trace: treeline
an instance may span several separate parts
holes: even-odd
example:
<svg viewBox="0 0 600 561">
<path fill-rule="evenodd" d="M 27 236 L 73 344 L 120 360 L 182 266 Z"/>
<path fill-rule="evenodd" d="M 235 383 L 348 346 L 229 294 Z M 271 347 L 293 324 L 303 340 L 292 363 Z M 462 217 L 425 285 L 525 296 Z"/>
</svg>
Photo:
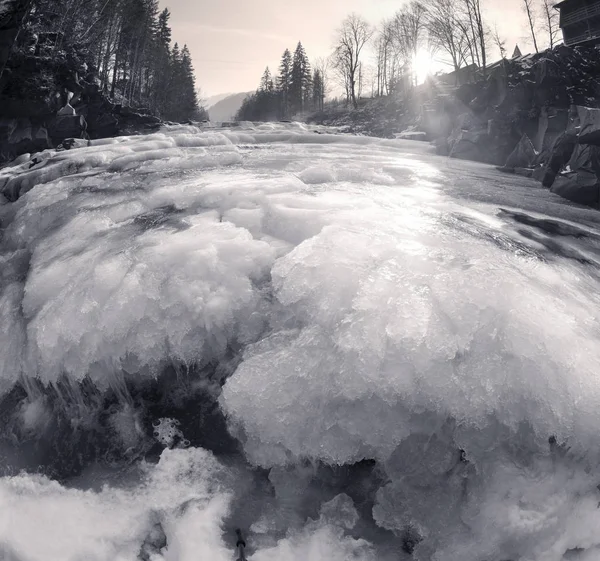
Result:
<svg viewBox="0 0 600 561">
<path fill-rule="evenodd" d="M 273 76 L 269 68 L 265 69 L 258 89 L 254 94 L 246 98 L 236 116 L 237 120 L 259 121 L 282 120 L 290 119 L 294 115 L 310 110 L 318 110 L 323 108 L 326 91 L 325 77 L 321 61 L 317 61 L 313 70 L 301 42 L 299 42 L 292 56 L 288 48 L 283 53 L 277 75 Z"/>
<path fill-rule="evenodd" d="M 169 23 L 170 16 L 169 9 L 159 10 L 158 0 L 34 0 L 16 48 L 51 58 L 72 56 L 83 60 L 88 71 L 85 79 L 95 82 L 106 96 L 118 103 L 143 108 L 164 119 L 176 121 L 204 118 L 205 114 L 198 105 L 191 55 L 187 46 L 172 45 L 172 35 Z"/>
<path fill-rule="evenodd" d="M 390 18 L 383 20 L 378 27 L 373 27 L 361 17 L 355 14 L 348 16 L 338 30 L 331 62 L 337 81 L 345 90 L 347 99 L 355 104 L 364 83 L 368 81 L 373 95 L 389 95 L 397 91 L 405 92 L 415 86 L 419 53 L 425 51 L 428 56 L 446 64 L 455 72 L 458 81 L 461 77 L 458 70 L 466 67 L 480 71 L 485 75 L 492 50 L 498 52 L 503 59 L 507 56 L 506 42 L 501 36 L 496 25 L 491 27 L 486 15 L 482 0 L 413 0 L 405 5 Z M 527 17 L 526 28 L 530 32 L 535 49 L 539 50 L 538 45 L 545 45 L 551 48 L 558 44 L 560 32 L 558 13 L 553 7 L 553 0 L 521 0 L 523 12 Z M 368 43 L 376 53 L 375 67 L 371 67 L 364 61 L 363 50 Z"/>
<path fill-rule="evenodd" d="M 409 94 L 417 84 L 421 54 L 444 64 L 454 71 L 456 83 L 486 73 L 492 51 L 506 59 L 506 43 L 496 26 L 491 26 L 486 15 L 483 0 L 413 0 L 406 3 L 392 16 L 373 26 L 358 14 L 348 15 L 337 30 L 331 55 L 319 64 L 319 77 L 313 76 L 313 87 L 318 91 L 309 96 L 308 80 L 302 81 L 295 75 L 294 98 L 289 92 L 285 54 L 277 77 L 271 88 L 267 71 L 257 92 L 249 98 L 238 116 L 250 120 L 286 118 L 303 110 L 321 108 L 331 80 L 344 92 L 346 102 L 356 107 L 365 90 L 372 98 L 396 93 Z M 552 0 L 520 0 L 523 10 L 523 28 L 530 35 L 536 52 L 542 47 L 554 47 L 560 40 L 559 17 Z M 301 55 L 294 54 L 294 62 L 299 69 Z M 304 91 L 304 105 L 300 104 L 298 93 Z"/>
</svg>

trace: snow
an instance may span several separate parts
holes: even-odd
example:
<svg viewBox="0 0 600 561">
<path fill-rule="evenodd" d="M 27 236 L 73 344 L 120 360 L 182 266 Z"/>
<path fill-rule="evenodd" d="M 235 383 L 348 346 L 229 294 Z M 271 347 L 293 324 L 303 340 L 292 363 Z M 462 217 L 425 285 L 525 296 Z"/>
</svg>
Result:
<svg viewBox="0 0 600 561">
<path fill-rule="evenodd" d="M 252 560 L 384 559 L 377 540 L 360 535 L 368 523 L 349 495 L 318 496 L 318 466 L 342 466 L 375 459 L 380 479 L 373 479 L 373 521 L 401 539 L 409 529 L 421 538 L 415 559 L 516 559 L 562 561 L 569 550 L 582 549 L 580 559 L 590 559 L 600 545 L 598 512 L 600 368 L 599 218 L 593 211 L 572 206 L 522 178 L 497 174 L 486 166 L 437 158 L 424 143 L 338 135 L 335 131 L 300 124 L 243 124 L 234 128 L 171 126 L 154 135 L 97 141 L 70 151 L 49 151 L 0 170 L 0 186 L 9 202 L 0 203 L 0 342 L 0 392 L 6 393 L 21 378 L 55 385 L 65 374 L 71 382 L 89 379 L 101 390 L 121 388 L 124 380 L 155 379 L 170 365 L 200 366 L 223 363 L 234 350 L 239 359 L 218 400 L 250 466 L 267 469 L 274 496 L 271 510 L 257 507 L 251 524 Z M 165 452 L 157 466 L 147 465 L 143 481 L 83 491 L 29 474 L 0 480 L 0 521 L 0 543 L 17 560 L 133 559 L 160 510 L 170 547 L 153 561 L 231 557 L 231 546 L 222 539 L 244 469 L 223 465 L 207 451 L 193 448 Z M 111 420 L 125 447 L 133 446 L 144 430 L 129 402 Z M 22 427 L 30 432 L 48 423 L 43 397 L 31 394 L 20 409 Z M 165 414 L 153 427 L 160 442 L 186 441 L 175 420 Z M 302 505 L 316 495 L 314 513 Z M 563 236 L 548 228 L 549 221 L 560 226 Z M 26 539 L 32 527 L 39 539 Z"/>
</svg>

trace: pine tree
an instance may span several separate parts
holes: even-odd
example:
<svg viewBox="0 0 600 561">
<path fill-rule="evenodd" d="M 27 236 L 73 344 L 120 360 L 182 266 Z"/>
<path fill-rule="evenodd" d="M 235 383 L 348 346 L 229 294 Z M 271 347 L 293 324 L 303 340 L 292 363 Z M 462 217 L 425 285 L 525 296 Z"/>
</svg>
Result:
<svg viewBox="0 0 600 561">
<path fill-rule="evenodd" d="M 270 70 L 268 66 L 267 66 L 263 75 L 261 79 L 260 90 L 268 92 L 274 92 L 274 86 Z"/>
<path fill-rule="evenodd" d="M 323 110 L 324 94 L 324 83 L 323 78 L 319 69 L 315 69 L 313 74 L 312 87 L 312 98 L 313 106 L 316 110 L 321 111 Z"/>
<path fill-rule="evenodd" d="M 290 51 L 287 48 L 283 53 L 279 69 L 279 76 L 277 82 L 277 88 L 281 95 L 281 117 L 286 120 L 290 115 L 290 92 L 292 80 L 292 56 Z"/>
<path fill-rule="evenodd" d="M 290 96 L 290 105 L 293 112 L 304 111 L 306 105 L 310 95 L 310 87 L 312 82 L 310 65 L 304 49 L 300 41 L 293 55 L 290 89 L 289 98 Z"/>
<path fill-rule="evenodd" d="M 170 13 L 166 7 L 159 15 L 156 28 L 155 43 L 155 59 L 154 80 L 153 91 L 154 89 L 153 111 L 159 114 L 163 113 L 166 107 L 170 77 L 171 55 L 171 30 L 169 25 Z"/>
<path fill-rule="evenodd" d="M 180 100 L 181 120 L 199 118 L 201 115 L 198 104 L 198 98 L 196 90 L 195 77 L 191 55 L 187 45 L 184 45 L 181 55 L 181 84 L 179 100 Z"/>
<path fill-rule="evenodd" d="M 18 57 L 30 53 L 33 43 L 36 54 L 57 61 L 56 66 L 64 69 L 64 75 L 72 75 L 74 69 L 82 79 L 96 84 L 103 93 L 117 103 L 145 109 L 159 116 L 173 120 L 188 119 L 198 111 L 191 56 L 187 48 L 171 47 L 170 12 L 166 9 L 159 13 L 159 0 L 35 0 L 33 7 L 23 27 L 11 56 Z M 56 74 L 55 80 L 64 80 Z"/>
</svg>

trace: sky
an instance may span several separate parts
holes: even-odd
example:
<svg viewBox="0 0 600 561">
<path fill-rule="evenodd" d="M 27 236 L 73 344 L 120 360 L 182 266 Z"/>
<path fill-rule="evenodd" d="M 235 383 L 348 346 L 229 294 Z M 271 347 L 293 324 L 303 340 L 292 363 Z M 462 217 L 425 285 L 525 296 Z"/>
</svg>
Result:
<svg viewBox="0 0 600 561">
<path fill-rule="evenodd" d="M 276 71 L 283 51 L 287 48 L 293 50 L 300 39 L 310 59 L 327 55 L 331 52 L 335 31 L 345 16 L 354 11 L 375 25 L 396 12 L 404 3 L 400 0 L 161 0 L 161 8 L 168 7 L 171 12 L 171 24 L 174 40 L 181 44 L 187 43 L 192 55 L 198 84 L 204 97 L 221 94 L 256 90 L 266 65 Z M 510 55 L 518 42 L 523 54 L 532 50 L 527 37 L 526 20 L 521 7 L 523 0 L 482 0 L 489 25 L 493 28 L 496 23 L 501 36 L 506 39 L 506 48 Z M 499 58 L 494 51 L 492 59 Z"/>
</svg>

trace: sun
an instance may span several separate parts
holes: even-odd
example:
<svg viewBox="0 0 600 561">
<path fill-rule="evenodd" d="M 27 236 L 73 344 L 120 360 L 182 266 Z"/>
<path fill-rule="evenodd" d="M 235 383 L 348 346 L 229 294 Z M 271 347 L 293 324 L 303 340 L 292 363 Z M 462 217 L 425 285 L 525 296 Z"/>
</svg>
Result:
<svg viewBox="0 0 600 561">
<path fill-rule="evenodd" d="M 413 70 L 415 74 L 417 83 L 419 85 L 425 82 L 427 78 L 433 74 L 433 70 L 434 62 L 431 53 L 425 49 L 420 49 L 413 58 Z"/>
</svg>

